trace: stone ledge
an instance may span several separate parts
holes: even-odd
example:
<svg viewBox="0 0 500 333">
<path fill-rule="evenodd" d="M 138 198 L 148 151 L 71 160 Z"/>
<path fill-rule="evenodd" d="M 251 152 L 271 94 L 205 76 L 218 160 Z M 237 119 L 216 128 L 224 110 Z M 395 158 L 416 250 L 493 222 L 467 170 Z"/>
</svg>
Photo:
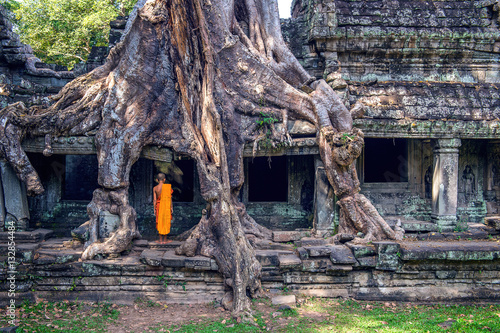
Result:
<svg viewBox="0 0 500 333">
<path fill-rule="evenodd" d="M 438 260 L 461 261 L 473 261 L 486 260 L 488 261 L 500 259 L 500 244 L 495 242 L 463 242 L 413 242 L 401 243 L 401 259 L 405 261 L 416 260 Z"/>
</svg>

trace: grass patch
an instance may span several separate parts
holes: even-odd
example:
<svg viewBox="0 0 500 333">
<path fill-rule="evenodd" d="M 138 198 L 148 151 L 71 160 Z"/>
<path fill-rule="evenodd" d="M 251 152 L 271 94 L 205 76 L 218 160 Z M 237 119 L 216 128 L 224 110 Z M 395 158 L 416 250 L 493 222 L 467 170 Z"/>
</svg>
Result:
<svg viewBox="0 0 500 333">
<path fill-rule="evenodd" d="M 193 314 L 181 322 L 167 324 L 166 311 L 152 303 L 143 302 L 141 308 L 149 310 L 139 314 L 146 324 L 135 332 L 223 333 L 228 332 L 302 332 L 306 333 L 337 332 L 461 332 L 500 332 L 500 305 L 418 305 L 410 303 L 378 302 L 366 302 L 350 300 L 338 300 L 314 298 L 300 299 L 296 307 L 280 310 L 276 305 L 271 305 L 268 299 L 260 299 L 252 302 L 254 317 L 252 323 L 243 323 L 229 317 L 225 312 L 208 318 Z M 112 332 L 118 320 L 120 307 L 106 303 L 95 304 L 66 302 L 53 303 L 44 301 L 34 304 L 25 303 L 18 310 L 17 316 L 20 320 L 20 326 L 17 332 Z M 149 318 L 163 318 L 162 322 L 154 324 Z M 8 327 L 6 319 L 0 317 L 0 325 Z M 123 308 L 125 316 L 127 308 Z M 211 307 L 208 312 L 213 312 Z"/>
<path fill-rule="evenodd" d="M 107 332 L 106 326 L 117 319 L 119 315 L 118 306 L 108 303 L 85 303 L 64 301 L 62 302 L 54 302 L 43 301 L 36 303 L 24 302 L 16 311 L 16 319 L 19 319 L 18 328 L 16 332 L 66 332 L 70 333 L 91 332 Z M 0 327 L 6 327 L 10 326 L 6 318 L 0 317 Z"/>
<path fill-rule="evenodd" d="M 182 325 L 150 327 L 147 331 L 160 332 L 198 333 L 227 332 L 265 332 L 269 330 L 273 332 L 302 332 L 306 333 L 327 332 L 367 332 L 495 332 L 500 332 L 500 305 L 416 305 L 409 303 L 360 302 L 352 300 L 344 301 L 314 298 L 304 299 L 295 309 L 279 311 L 275 307 L 266 313 L 256 311 L 254 323 L 238 323 L 232 320 L 194 322 Z"/>
</svg>

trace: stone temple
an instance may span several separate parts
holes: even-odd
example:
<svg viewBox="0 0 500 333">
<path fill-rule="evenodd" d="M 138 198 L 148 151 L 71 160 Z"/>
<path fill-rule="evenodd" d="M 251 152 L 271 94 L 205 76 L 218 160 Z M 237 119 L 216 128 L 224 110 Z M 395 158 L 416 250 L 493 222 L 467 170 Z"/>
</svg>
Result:
<svg viewBox="0 0 500 333">
<path fill-rule="evenodd" d="M 323 0 L 293 0 L 291 19 L 281 21 L 283 34 L 297 58 L 312 75 L 324 78 L 349 106 L 360 100 L 367 108 L 354 122 L 365 134 L 365 148 L 356 165 L 362 191 L 391 225 L 400 219 L 407 235 L 418 239 L 467 238 L 490 238 L 500 230 L 500 28 L 499 5 L 496 0 L 427 0 Z M 290 250 L 284 246 L 257 252 L 266 273 L 278 268 L 278 278 L 264 275 L 262 284 L 274 287 L 291 283 L 296 290 L 320 296 L 353 296 L 372 299 L 396 298 L 397 288 L 381 281 L 389 276 L 396 281 L 426 280 L 429 285 L 415 294 L 399 289 L 401 299 L 419 299 L 430 290 L 447 292 L 442 279 L 464 278 L 465 283 L 457 282 L 458 298 L 498 298 L 498 290 L 500 246 L 488 242 L 444 247 L 442 252 L 420 250 L 415 246 L 387 242 L 376 246 L 317 250 L 307 246 L 324 246 L 319 240 L 299 241 L 303 236 L 334 234 L 338 218 L 333 191 L 326 178 L 316 143 L 316 130 L 309 122 L 295 121 L 287 125 L 294 144 L 280 150 L 246 148 L 245 181 L 241 199 L 256 221 L 274 231 L 274 242 L 296 242 L 299 254 L 267 253 L 272 250 Z M 70 237 L 72 230 L 87 220 L 86 208 L 97 185 L 97 166 L 93 137 L 53 137 L 54 156 L 43 157 L 44 138 L 29 138 L 22 144 L 47 189 L 43 195 L 31 198 L 6 162 L 1 162 L 0 227 L 13 219 L 20 230 L 49 229 L 59 236 Z M 152 196 L 154 174 L 165 172 L 174 188 L 174 214 L 172 234 L 180 234 L 198 223 L 205 205 L 200 195 L 195 164 L 165 149 L 151 146 L 143 150 L 142 157 L 132 168 L 130 204 L 137 210 L 139 230 L 146 240 L 155 236 Z M 0 5 L 0 107 L 20 100 L 30 105 L 44 102 L 47 96 L 56 93 L 70 80 L 102 64 L 108 51 L 104 48 L 94 48 L 87 63 L 77 65 L 73 71 L 39 61 L 29 46 L 21 44 Z M 193 279 L 204 272 L 206 280 L 217 279 L 213 261 L 206 258 L 187 262 L 156 250 L 141 248 L 146 272 L 153 267 L 188 267 L 193 269 Z M 119 39 L 126 20 L 119 19 L 111 23 L 111 46 Z M 113 216 L 103 216 L 110 224 L 100 232 L 109 233 L 114 227 Z M 477 279 L 485 288 L 474 293 L 470 291 Z M 474 271 L 489 271 L 489 278 L 474 276 Z M 102 263 L 92 274 L 105 275 Z M 205 287 L 207 293 L 218 294 L 217 288 Z M 434 259 L 441 264 L 440 268 L 429 268 Z M 404 288 L 415 288 L 409 281 Z M 288 272 L 300 268 L 301 273 Z"/>
</svg>

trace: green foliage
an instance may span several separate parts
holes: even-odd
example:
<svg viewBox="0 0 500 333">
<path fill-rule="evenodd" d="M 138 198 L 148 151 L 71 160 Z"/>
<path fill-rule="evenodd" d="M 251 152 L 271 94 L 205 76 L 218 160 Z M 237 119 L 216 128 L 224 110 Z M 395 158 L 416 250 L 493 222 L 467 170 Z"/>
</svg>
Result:
<svg viewBox="0 0 500 333">
<path fill-rule="evenodd" d="M 14 12 L 13 11 L 18 9 L 20 5 L 18 1 L 10 0 L 6 0 L 4 1 L 0 1 L 0 4 L 6 9 L 10 12 Z"/>
<path fill-rule="evenodd" d="M 256 120 L 259 129 L 261 128 L 270 126 L 279 121 L 275 118 L 271 115 L 266 114 L 262 112 L 260 112 L 259 115 L 259 119 Z"/>
<path fill-rule="evenodd" d="M 345 144 L 349 141 L 354 141 L 352 140 L 356 137 L 354 135 L 347 133 L 343 133 L 341 137 L 342 142 Z"/>
<path fill-rule="evenodd" d="M 171 282 L 173 277 L 169 275 L 163 275 L 159 276 L 156 276 L 156 279 L 160 282 L 162 282 L 165 287 L 166 288 L 167 288 L 169 283 Z"/>
<path fill-rule="evenodd" d="M 31 0 L 15 1 L 9 0 L 7 8 L 15 14 L 14 22 L 18 27 L 20 38 L 25 43 L 31 45 L 37 56 L 47 63 L 56 63 L 71 68 L 78 62 L 85 61 L 93 46 L 107 46 L 109 33 L 109 22 L 113 20 L 119 15 L 126 15 L 133 7 L 135 0 L 112 0 L 108 1 L 94 0 Z"/>
</svg>

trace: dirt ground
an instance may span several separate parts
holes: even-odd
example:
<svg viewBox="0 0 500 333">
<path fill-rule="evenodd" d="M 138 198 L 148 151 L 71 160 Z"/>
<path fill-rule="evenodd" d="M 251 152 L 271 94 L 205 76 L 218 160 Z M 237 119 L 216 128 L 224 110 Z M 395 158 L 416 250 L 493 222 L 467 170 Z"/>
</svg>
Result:
<svg viewBox="0 0 500 333">
<path fill-rule="evenodd" d="M 228 320 L 230 317 L 230 313 L 221 307 L 216 308 L 212 305 L 202 304 L 184 305 L 186 304 L 169 304 L 167 305 L 155 303 L 147 303 L 143 304 L 136 304 L 129 306 L 119 306 L 120 315 L 116 323 L 111 324 L 107 327 L 109 332 L 123 333 L 127 332 L 142 332 L 149 327 L 163 325 L 168 326 L 177 324 L 178 325 L 193 322 L 201 322 L 210 319 L 224 319 Z"/>
<path fill-rule="evenodd" d="M 231 314 L 222 307 L 211 304 L 194 304 L 190 305 L 182 304 L 165 304 L 149 302 L 132 304 L 131 306 L 119 306 L 120 316 L 116 322 L 108 325 L 108 331 L 116 333 L 143 332 L 155 332 L 147 329 L 153 327 L 177 325 L 192 323 L 199 323 L 212 320 L 224 323 L 231 319 Z M 255 313 L 260 313 L 269 318 L 277 317 L 277 320 L 272 322 L 268 320 L 269 325 L 266 327 L 268 331 L 273 331 L 287 325 L 289 319 L 278 310 L 279 306 L 271 306 L 269 301 L 263 301 L 254 303 L 252 307 Z M 309 318 L 313 321 L 322 321 L 329 315 L 309 310 L 297 309 L 300 316 Z M 228 323 L 228 327 L 235 326 Z"/>
</svg>

